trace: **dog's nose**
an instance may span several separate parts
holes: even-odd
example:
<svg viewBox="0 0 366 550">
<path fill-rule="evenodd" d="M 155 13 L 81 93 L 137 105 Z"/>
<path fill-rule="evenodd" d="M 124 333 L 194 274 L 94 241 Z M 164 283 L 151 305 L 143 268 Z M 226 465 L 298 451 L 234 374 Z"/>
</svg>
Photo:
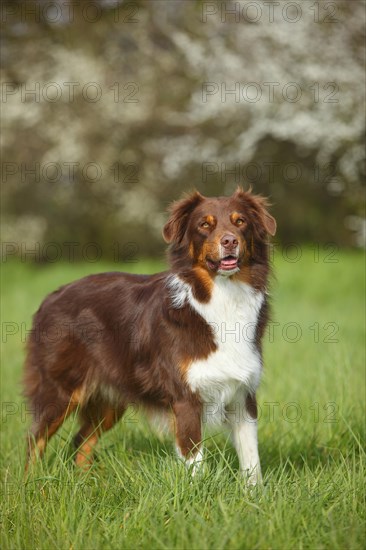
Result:
<svg viewBox="0 0 366 550">
<path fill-rule="evenodd" d="M 237 247 L 238 243 L 238 241 L 234 235 L 230 234 L 226 234 L 221 238 L 220 243 L 224 248 L 230 251 Z"/>
</svg>

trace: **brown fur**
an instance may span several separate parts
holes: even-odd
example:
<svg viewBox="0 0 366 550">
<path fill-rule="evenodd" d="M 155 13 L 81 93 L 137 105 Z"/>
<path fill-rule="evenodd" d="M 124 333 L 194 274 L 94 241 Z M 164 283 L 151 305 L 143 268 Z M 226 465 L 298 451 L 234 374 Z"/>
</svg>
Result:
<svg viewBox="0 0 366 550">
<path fill-rule="evenodd" d="M 184 457 L 195 450 L 201 438 L 201 405 L 199 397 L 192 393 L 186 382 L 185 374 L 192 361 L 206 358 L 217 349 L 212 328 L 187 304 L 178 309 L 173 306 L 167 283 L 169 275 L 176 274 L 190 285 L 194 296 L 200 302 L 209 302 L 216 274 L 209 266 L 207 257 L 219 262 L 219 245 L 225 235 L 230 235 L 240 243 L 239 271 L 232 278 L 251 284 L 256 289 L 265 290 L 269 273 L 267 234 L 275 232 L 275 220 L 268 214 L 266 200 L 239 189 L 232 197 L 206 198 L 196 192 L 172 205 L 169 219 L 164 228 L 164 237 L 171 245 L 169 251 L 170 271 L 149 275 L 133 275 L 119 272 L 91 275 L 62 287 L 47 296 L 34 317 L 33 330 L 29 338 L 25 371 L 25 393 L 33 409 L 33 422 L 28 440 L 28 454 L 31 459 L 44 452 L 47 440 L 54 434 L 69 414 L 77 409 L 82 426 L 74 441 L 79 449 L 75 461 L 84 468 L 90 464 L 94 447 L 103 431 L 110 429 L 122 415 L 129 403 L 137 403 L 145 407 L 174 411 L 177 444 Z M 268 317 L 268 306 L 264 302 L 257 326 L 256 343 L 258 350 Z M 253 414 L 255 396 L 247 399 L 247 409 Z M 245 223 L 237 225 L 238 218 L 243 218 Z"/>
</svg>

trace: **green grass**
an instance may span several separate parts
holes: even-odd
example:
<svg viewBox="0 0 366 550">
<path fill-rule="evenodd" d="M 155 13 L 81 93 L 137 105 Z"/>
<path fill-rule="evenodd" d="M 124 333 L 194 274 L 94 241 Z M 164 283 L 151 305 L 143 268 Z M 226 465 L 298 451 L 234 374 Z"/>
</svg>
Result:
<svg viewBox="0 0 366 550">
<path fill-rule="evenodd" d="M 33 266 L 15 263 L 3 263 L 2 441 L 2 517 L 1 536 L 3 549 L 194 548 L 238 548 L 277 549 L 308 548 L 363 549 L 365 529 L 364 489 L 365 485 L 364 420 L 365 387 L 364 370 L 364 272 L 362 255 L 353 251 L 337 254 L 338 263 L 314 262 L 313 252 L 308 250 L 296 264 L 276 259 L 277 281 L 273 283 L 272 299 L 275 324 L 265 338 L 265 371 L 259 395 L 260 412 L 259 433 L 260 452 L 265 483 L 262 489 L 246 490 L 237 473 L 238 465 L 228 434 L 221 432 L 213 436 L 207 435 L 205 468 L 193 479 L 175 458 L 171 439 L 154 434 L 142 417 L 128 416 L 100 440 L 93 469 L 86 473 L 75 470 L 70 442 L 77 422 L 71 418 L 50 442 L 44 461 L 38 464 L 27 481 L 23 480 L 25 434 L 30 418 L 20 393 L 25 330 L 30 328 L 31 316 L 44 296 L 59 285 L 91 272 L 115 269 L 121 266 L 101 264 Z M 153 272 L 163 268 L 162 264 L 141 262 L 131 265 L 134 271 Z"/>
</svg>

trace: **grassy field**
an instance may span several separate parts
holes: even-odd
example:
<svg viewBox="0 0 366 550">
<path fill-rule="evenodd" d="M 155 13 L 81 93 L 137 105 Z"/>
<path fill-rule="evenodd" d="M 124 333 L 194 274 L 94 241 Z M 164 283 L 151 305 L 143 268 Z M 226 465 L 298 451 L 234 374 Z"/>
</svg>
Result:
<svg viewBox="0 0 366 550">
<path fill-rule="evenodd" d="M 44 461 L 38 464 L 25 484 L 23 477 L 25 437 L 30 417 L 20 392 L 25 333 L 30 328 L 31 316 L 47 293 L 62 284 L 92 272 L 131 268 L 137 272 L 154 272 L 164 267 L 154 262 L 141 262 L 127 266 L 100 264 L 56 264 L 43 267 L 17 263 L 4 263 L 2 269 L 3 308 L 2 313 L 2 407 L 1 438 L 2 518 L 1 535 L 2 549 L 119 549 L 123 548 L 264 549 L 354 549 L 363 548 L 365 531 L 365 454 L 363 448 L 365 423 L 364 332 L 364 259 L 360 253 L 340 252 L 333 258 L 320 251 L 319 257 L 308 249 L 297 262 L 285 261 L 280 253 L 275 260 L 277 278 L 272 287 L 273 323 L 265 338 L 265 371 L 259 395 L 260 414 L 259 429 L 260 452 L 264 477 L 264 488 L 247 491 L 238 476 L 238 463 L 227 433 L 207 434 L 205 469 L 193 479 L 175 458 L 171 439 L 153 433 L 143 418 L 130 413 L 99 443 L 93 468 L 87 474 L 74 469 L 71 436 L 76 430 L 76 421 L 71 418 L 51 441 Z"/>
</svg>

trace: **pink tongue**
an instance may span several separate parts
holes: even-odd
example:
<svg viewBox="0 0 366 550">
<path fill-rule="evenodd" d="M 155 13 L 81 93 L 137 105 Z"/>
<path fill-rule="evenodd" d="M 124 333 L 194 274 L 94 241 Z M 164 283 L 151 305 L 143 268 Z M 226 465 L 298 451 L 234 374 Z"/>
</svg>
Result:
<svg viewBox="0 0 366 550">
<path fill-rule="evenodd" d="M 220 267 L 226 269 L 231 269 L 236 267 L 237 265 L 237 259 L 233 258 L 229 259 L 224 259 L 220 261 Z"/>
</svg>

